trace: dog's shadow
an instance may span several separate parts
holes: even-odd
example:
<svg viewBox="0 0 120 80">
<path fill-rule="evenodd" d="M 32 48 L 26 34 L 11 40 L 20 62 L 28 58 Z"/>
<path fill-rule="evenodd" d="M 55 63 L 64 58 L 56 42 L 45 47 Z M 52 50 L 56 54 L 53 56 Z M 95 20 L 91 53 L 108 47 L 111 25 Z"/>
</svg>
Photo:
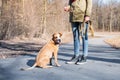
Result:
<svg viewBox="0 0 120 80">
<path fill-rule="evenodd" d="M 35 61 L 34 59 L 30 59 L 29 61 L 28 59 L 27 65 L 31 67 L 34 65 Z"/>
</svg>

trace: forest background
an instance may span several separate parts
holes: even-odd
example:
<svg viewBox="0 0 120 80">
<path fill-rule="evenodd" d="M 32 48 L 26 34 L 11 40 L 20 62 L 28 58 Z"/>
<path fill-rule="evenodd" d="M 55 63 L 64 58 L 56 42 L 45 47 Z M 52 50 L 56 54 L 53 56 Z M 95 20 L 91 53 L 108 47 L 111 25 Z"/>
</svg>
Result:
<svg viewBox="0 0 120 80">
<path fill-rule="evenodd" d="M 64 9 L 64 5 L 65 7 L 68 3 L 68 0 L 0 0 L 0 40 L 6 40 L 12 39 L 17 37 L 20 38 L 26 37 L 24 38 L 39 38 L 48 36 L 48 37 L 55 32 L 70 32 L 71 30 L 70 24 L 69 21 L 69 13 L 65 12 Z M 97 31 L 102 32 L 119 32 L 120 30 L 120 4 L 119 0 L 111 0 L 107 1 L 101 0 L 93 0 L 93 8 L 92 12 L 91 19 L 93 23 L 94 30 L 97 32 Z"/>
</svg>

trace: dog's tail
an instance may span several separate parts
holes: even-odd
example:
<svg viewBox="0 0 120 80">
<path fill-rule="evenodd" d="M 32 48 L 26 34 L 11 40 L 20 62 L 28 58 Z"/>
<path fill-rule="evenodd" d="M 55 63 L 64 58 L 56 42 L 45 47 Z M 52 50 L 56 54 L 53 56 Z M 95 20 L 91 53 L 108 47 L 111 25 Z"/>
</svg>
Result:
<svg viewBox="0 0 120 80">
<path fill-rule="evenodd" d="M 37 66 L 36 62 L 32 67 L 26 68 L 22 68 L 19 70 L 25 71 L 26 70 L 30 70 L 36 67 Z"/>
</svg>

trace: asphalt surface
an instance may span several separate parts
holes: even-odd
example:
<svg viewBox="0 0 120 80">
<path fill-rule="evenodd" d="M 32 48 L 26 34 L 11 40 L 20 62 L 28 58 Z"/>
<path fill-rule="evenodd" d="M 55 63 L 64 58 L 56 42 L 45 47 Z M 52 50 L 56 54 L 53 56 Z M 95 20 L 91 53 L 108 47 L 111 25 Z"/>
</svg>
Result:
<svg viewBox="0 0 120 80">
<path fill-rule="evenodd" d="M 72 57 L 73 53 L 73 47 L 72 43 L 67 44 L 63 44 L 60 46 L 58 58 L 59 62 L 61 65 L 60 67 L 55 67 L 47 69 L 36 68 L 32 70 L 28 71 L 21 71 L 20 68 L 26 68 L 32 66 L 34 62 L 37 52 L 34 52 L 33 55 L 25 55 L 12 58 L 2 59 L 0 59 L 0 80 L 120 80 L 120 49 L 115 49 L 110 46 L 102 41 L 106 38 L 108 38 L 108 36 L 104 36 L 97 38 L 93 38 L 89 39 L 89 53 L 87 63 L 82 65 L 78 65 L 72 64 L 73 65 L 65 64 L 66 60 L 67 61 Z"/>
</svg>

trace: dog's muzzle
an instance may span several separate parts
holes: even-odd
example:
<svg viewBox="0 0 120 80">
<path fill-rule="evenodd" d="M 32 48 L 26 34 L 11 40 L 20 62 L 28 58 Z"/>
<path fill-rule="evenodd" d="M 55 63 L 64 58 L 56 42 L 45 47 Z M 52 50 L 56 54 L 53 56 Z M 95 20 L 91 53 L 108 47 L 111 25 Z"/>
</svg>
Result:
<svg viewBox="0 0 120 80">
<path fill-rule="evenodd" d="M 61 43 L 61 39 L 57 39 L 55 42 L 55 44 L 60 44 Z"/>
</svg>

